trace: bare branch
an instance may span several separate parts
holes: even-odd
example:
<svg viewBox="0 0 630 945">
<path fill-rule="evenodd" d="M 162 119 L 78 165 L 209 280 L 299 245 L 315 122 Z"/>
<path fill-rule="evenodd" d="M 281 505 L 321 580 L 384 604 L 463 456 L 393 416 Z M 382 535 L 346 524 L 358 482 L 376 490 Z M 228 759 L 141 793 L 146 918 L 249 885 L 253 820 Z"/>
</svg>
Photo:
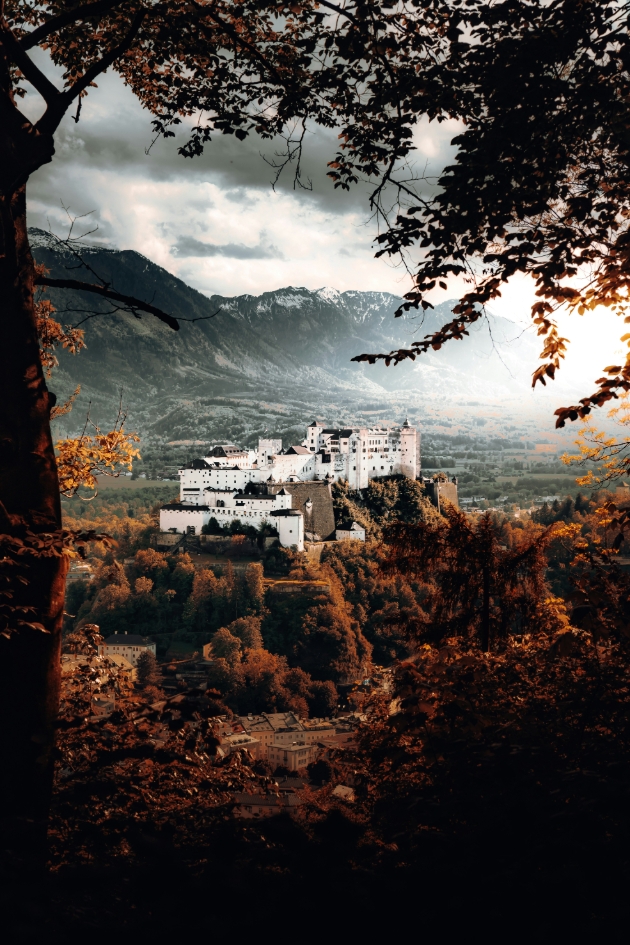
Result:
<svg viewBox="0 0 630 945">
<path fill-rule="evenodd" d="M 55 279 L 43 274 L 36 276 L 35 284 L 53 288 L 70 289 L 81 291 L 90 292 L 124 304 L 133 311 L 138 310 L 151 314 L 166 324 L 175 331 L 179 330 L 179 324 L 178 320 L 154 306 L 133 297 L 122 294 L 108 287 L 84 282 L 72 279 Z"/>
<path fill-rule="evenodd" d="M 286 142 L 287 148 L 286 152 L 282 153 L 276 152 L 275 157 L 280 159 L 280 161 L 270 160 L 263 153 L 261 156 L 265 162 L 276 171 L 275 178 L 271 183 L 274 191 L 279 180 L 285 168 L 296 159 L 297 162 L 294 177 L 293 190 L 299 187 L 304 190 L 312 191 L 312 182 L 309 178 L 307 184 L 303 184 L 301 173 L 301 165 L 303 150 L 303 143 L 306 132 L 306 126 L 305 119 L 301 118 L 302 131 L 298 139 L 293 138 L 293 131 L 286 136 L 282 136 Z"/>
</svg>

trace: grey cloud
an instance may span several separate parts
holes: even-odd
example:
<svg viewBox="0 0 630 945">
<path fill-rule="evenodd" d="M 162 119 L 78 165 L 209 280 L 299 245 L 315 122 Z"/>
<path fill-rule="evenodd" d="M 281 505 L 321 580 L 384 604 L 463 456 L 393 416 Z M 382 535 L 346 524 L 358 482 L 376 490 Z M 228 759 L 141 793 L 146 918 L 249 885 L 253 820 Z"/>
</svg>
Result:
<svg viewBox="0 0 630 945">
<path fill-rule="evenodd" d="M 181 257 L 211 257 L 220 256 L 238 259 L 284 259 L 283 255 L 278 248 L 272 245 L 266 246 L 260 244 L 250 247 L 243 244 L 230 243 L 226 244 L 213 244 L 203 242 L 191 237 L 184 236 L 179 238 L 171 250 L 174 256 Z"/>
<path fill-rule="evenodd" d="M 41 196 L 57 175 L 72 179 L 74 167 L 81 166 L 96 170 L 118 171 L 122 174 L 135 174 L 154 181 L 212 182 L 222 187 L 234 202 L 243 201 L 245 189 L 253 188 L 270 193 L 275 171 L 270 164 L 278 161 L 284 146 L 284 141 L 264 140 L 252 134 L 241 143 L 233 136 L 214 134 L 203 155 L 192 160 L 181 157 L 177 149 L 186 141 L 186 130 L 180 127 L 175 138 L 153 140 L 150 113 L 142 107 L 119 77 L 110 73 L 100 79 L 98 88 L 91 90 L 83 104 L 80 123 L 75 124 L 70 115 L 66 115 L 55 137 L 56 154 L 53 164 L 40 169 L 36 174 Z M 294 166 L 288 165 L 276 184 L 276 191 L 296 193 L 305 203 L 314 203 L 336 214 L 362 208 L 369 214 L 366 194 L 355 188 L 348 194 L 336 191 L 326 175 L 328 161 L 334 158 L 338 145 L 335 131 L 316 129 L 307 138 L 302 164 L 304 179 L 312 181 L 312 192 L 294 188 Z M 52 192 L 53 203 L 58 199 L 58 192 Z"/>
<path fill-rule="evenodd" d="M 180 126 L 174 139 L 152 141 L 151 116 L 139 103 L 117 75 L 109 74 L 99 80 L 99 87 L 91 90 L 83 105 L 81 120 L 77 125 L 68 114 L 56 134 L 55 172 L 71 179 L 76 165 L 87 166 L 93 170 L 116 170 L 123 174 L 136 174 L 151 180 L 209 181 L 222 187 L 234 201 L 239 202 L 244 189 L 253 188 L 269 193 L 276 173 L 271 165 L 280 161 L 285 142 L 264 140 L 252 135 L 240 143 L 234 136 L 214 135 L 202 156 L 192 160 L 181 158 L 176 149 L 185 142 L 186 132 Z M 274 187 L 277 191 L 295 194 L 304 205 L 313 204 L 335 215 L 351 212 L 364 213 L 366 221 L 370 215 L 368 196 L 373 186 L 360 182 L 348 192 L 335 188 L 327 173 L 327 163 L 335 157 L 339 144 L 335 129 L 313 128 L 306 138 L 302 160 L 303 181 L 311 181 L 312 190 L 303 190 L 294 183 L 294 165 L 287 166 Z M 49 164 L 36 174 L 45 189 L 54 173 Z M 440 152 L 431 162 L 434 172 L 444 165 L 446 156 Z"/>
</svg>

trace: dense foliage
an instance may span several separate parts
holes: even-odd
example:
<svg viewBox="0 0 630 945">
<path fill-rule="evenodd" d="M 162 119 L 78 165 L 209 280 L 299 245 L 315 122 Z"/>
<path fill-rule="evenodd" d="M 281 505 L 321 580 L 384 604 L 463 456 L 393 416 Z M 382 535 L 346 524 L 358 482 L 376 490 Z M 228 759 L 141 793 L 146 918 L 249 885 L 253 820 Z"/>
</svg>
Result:
<svg viewBox="0 0 630 945">
<path fill-rule="evenodd" d="M 609 898 L 620 901 L 627 882 L 629 705 L 628 659 L 630 579 L 603 545 L 608 525 L 593 503 L 580 496 L 540 515 L 552 523 L 512 522 L 490 515 L 467 520 L 467 532 L 454 510 L 439 521 L 389 526 L 390 545 L 348 543 L 332 546 L 318 572 L 295 560 L 293 579 L 329 572 L 342 588 L 354 620 L 367 601 L 386 614 L 416 591 L 425 615 L 382 620 L 398 630 L 392 692 L 380 690 L 362 706 L 366 716 L 359 746 L 319 765 L 332 785 L 302 791 L 304 805 L 294 817 L 242 823 L 230 816 L 232 792 L 265 790 L 269 772 L 240 753 L 217 763 L 213 718 L 225 698 L 254 711 L 273 691 L 277 706 L 299 706 L 315 694 L 304 670 L 288 668 L 284 657 L 260 648 L 266 617 L 251 614 L 232 621 L 213 635 L 215 687 L 206 695 L 194 690 L 147 705 L 156 696 L 118 690 L 119 710 L 108 720 L 89 719 L 88 700 L 101 670 L 86 657 L 69 686 L 61 729 L 61 762 L 53 818 L 52 847 L 59 891 L 73 881 L 72 865 L 98 863 L 100 890 L 122 875 L 135 885 L 100 908 L 105 922 L 115 924 L 134 905 L 124 922 L 153 930 L 163 923 L 198 931 L 207 929 L 200 911 L 181 915 L 173 902 L 161 905 L 154 882 L 140 879 L 168 875 L 178 891 L 224 880 L 227 859 L 236 888 L 251 887 L 251 901 L 262 908 L 269 895 L 287 896 L 287 913 L 298 918 L 311 903 L 324 875 L 362 905 L 372 922 L 383 920 L 393 897 L 415 898 L 426 928 L 439 930 L 449 909 L 449 927 L 469 929 L 471 912 L 490 889 L 493 906 L 484 927 L 497 931 L 519 914 L 522 928 L 542 934 L 613 927 L 620 914 Z M 534 571 L 503 605 L 510 613 L 529 608 L 527 625 L 509 624 L 491 636 L 491 652 L 481 652 L 475 613 L 470 614 L 470 629 L 460 623 L 461 605 L 482 608 L 482 593 L 468 603 L 461 593 L 477 579 L 457 559 L 457 546 L 482 542 L 493 548 L 492 574 L 534 547 Z M 430 535 L 434 560 L 421 583 L 414 574 L 423 567 L 421 543 L 410 559 L 395 528 Z M 565 564 L 567 589 L 562 601 L 547 598 L 545 563 Z M 460 596 L 437 640 L 433 619 L 459 574 Z M 84 906 L 70 916 L 71 926 L 81 928 L 93 909 L 87 890 L 72 888 Z M 146 563 L 171 576 L 178 565 L 140 551 L 130 568 Z M 337 783 L 353 783 L 357 799 L 353 808 L 334 798 L 330 789 Z M 68 921 L 67 892 L 58 891 L 58 921 Z M 220 695 L 223 671 L 234 688 Z M 379 633 L 368 619 L 363 626 L 367 636 Z M 312 600 L 305 615 L 323 604 Z M 232 902 L 229 886 L 222 901 Z M 448 558 L 449 538 L 456 551 Z"/>
<path fill-rule="evenodd" d="M 366 535 L 375 538 L 381 538 L 383 526 L 389 521 L 413 522 L 436 519 L 439 515 L 427 497 L 423 485 L 419 482 L 401 475 L 371 480 L 366 489 L 359 491 L 349 490 L 347 482 L 341 480 L 332 484 L 332 492 L 335 517 L 338 524 L 355 521 L 366 529 Z"/>
</svg>

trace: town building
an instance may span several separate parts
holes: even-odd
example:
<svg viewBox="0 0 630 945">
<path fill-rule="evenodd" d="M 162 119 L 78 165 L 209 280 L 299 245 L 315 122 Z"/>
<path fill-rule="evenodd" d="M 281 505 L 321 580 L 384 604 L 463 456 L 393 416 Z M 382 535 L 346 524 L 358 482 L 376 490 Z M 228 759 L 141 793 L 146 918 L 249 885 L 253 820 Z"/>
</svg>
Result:
<svg viewBox="0 0 630 945">
<path fill-rule="evenodd" d="M 124 656 L 118 653 L 114 653 L 110 652 L 107 657 L 116 667 L 120 676 L 124 678 L 129 682 L 135 682 L 137 676 L 137 672 L 134 665 Z"/>
<path fill-rule="evenodd" d="M 221 738 L 221 747 L 225 754 L 230 754 L 235 751 L 241 749 L 245 749 L 256 759 L 264 757 L 261 753 L 261 745 L 259 740 L 243 732 L 236 732 Z"/>
<path fill-rule="evenodd" d="M 115 711 L 115 696 L 112 694 L 107 694 L 100 693 L 92 695 L 92 714 L 97 717 L 107 717 Z"/>
<path fill-rule="evenodd" d="M 90 564 L 79 559 L 78 561 L 72 561 L 66 578 L 66 582 L 68 585 L 80 581 L 88 582 L 94 579 L 94 574 L 92 566 Z"/>
<path fill-rule="evenodd" d="M 282 766 L 291 771 L 295 771 L 305 767 L 317 759 L 325 748 L 315 743 L 308 744 L 304 741 L 295 741 L 288 743 L 275 741 L 267 748 L 267 760 L 274 768 Z"/>
<path fill-rule="evenodd" d="M 337 541 L 357 540 L 365 543 L 366 535 L 365 529 L 357 523 L 353 521 L 354 522 L 344 525 L 342 525 L 337 528 L 335 533 Z"/>
<path fill-rule="evenodd" d="M 237 817 L 247 819 L 268 817 L 286 811 L 290 813 L 304 802 L 294 793 L 274 794 L 258 794 L 236 793 L 234 797 L 235 806 L 234 813 Z"/>
<path fill-rule="evenodd" d="M 126 632 L 121 634 L 117 633 L 109 636 L 103 643 L 98 645 L 98 655 L 106 657 L 119 656 L 124 657 L 131 665 L 135 667 L 140 656 L 144 653 L 151 653 L 154 657 L 156 654 L 156 644 L 148 638 L 135 634 L 129 634 Z"/>
<path fill-rule="evenodd" d="M 332 792 L 333 797 L 340 799 L 349 803 L 353 803 L 355 799 L 355 793 L 353 788 L 340 784 L 335 786 Z"/>
<path fill-rule="evenodd" d="M 253 716 L 241 717 L 234 720 L 233 727 L 235 728 L 239 723 L 243 730 L 247 735 L 256 739 L 259 743 L 259 757 L 266 758 L 268 746 L 273 742 L 275 735 L 275 729 L 265 714 Z"/>
<path fill-rule="evenodd" d="M 321 719 L 302 720 L 294 713 L 289 711 L 280 713 L 265 713 L 239 717 L 238 722 L 245 733 L 260 742 L 260 757 L 273 761 L 269 752 L 273 749 L 274 759 L 277 751 L 294 745 L 313 746 L 335 736 L 336 728 L 331 722 Z M 295 758 L 302 758 L 299 752 L 294 754 Z M 286 764 L 282 761 L 275 764 Z"/>
</svg>

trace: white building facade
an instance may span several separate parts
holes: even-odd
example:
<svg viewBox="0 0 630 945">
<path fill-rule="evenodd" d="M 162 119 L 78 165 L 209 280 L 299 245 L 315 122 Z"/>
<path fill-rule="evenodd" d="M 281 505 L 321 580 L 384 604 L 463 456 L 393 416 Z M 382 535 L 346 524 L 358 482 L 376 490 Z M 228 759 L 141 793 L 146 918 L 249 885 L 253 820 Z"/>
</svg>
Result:
<svg viewBox="0 0 630 945">
<path fill-rule="evenodd" d="M 258 450 L 242 450 L 237 447 L 216 447 L 203 459 L 195 460 L 180 470 L 180 501 L 185 502 L 207 488 L 221 491 L 242 490 L 250 483 L 326 480 L 330 482 L 344 479 L 353 490 L 366 488 L 370 479 L 399 474 L 415 480 L 420 476 L 420 434 L 407 421 L 399 427 L 331 429 L 313 420 L 301 444 L 283 449 L 279 439 L 260 439 Z"/>
<path fill-rule="evenodd" d="M 126 633 L 115 633 L 111 635 L 98 645 L 98 655 L 105 657 L 124 657 L 135 668 L 139 657 L 144 653 L 156 654 L 156 644 L 149 638 L 134 634 L 130 634 Z"/>
<path fill-rule="evenodd" d="M 273 495 L 230 489 L 222 490 L 203 485 L 204 479 L 195 471 L 195 475 L 187 477 L 188 487 L 181 487 L 182 500 L 178 502 L 165 504 L 160 510 L 160 531 L 181 534 L 200 535 L 204 526 L 213 518 L 222 526 L 230 525 L 232 521 L 238 520 L 243 524 L 258 527 L 263 523 L 271 524 L 278 529 L 281 544 L 290 547 L 295 544 L 303 551 L 304 529 L 303 516 L 300 511 L 292 509 L 292 496 L 283 489 Z M 292 521 L 289 526 L 281 516 L 290 516 Z M 287 539 L 294 538 L 284 542 L 285 533 Z M 191 487 L 196 481 L 200 484 Z"/>
<path fill-rule="evenodd" d="M 270 513 L 272 521 L 278 532 L 279 541 L 282 546 L 293 548 L 298 551 L 304 551 L 304 517 L 301 511 L 290 509 L 281 509 Z"/>
<path fill-rule="evenodd" d="M 335 535 L 337 541 L 341 541 L 356 540 L 365 542 L 366 538 L 366 534 L 365 529 L 356 522 L 354 522 L 347 524 L 349 525 L 337 527 Z"/>
<path fill-rule="evenodd" d="M 163 506 L 160 512 L 160 528 L 162 532 L 199 535 L 213 517 L 223 526 L 235 520 L 257 527 L 265 522 L 277 528 L 281 545 L 304 550 L 304 517 L 301 511 L 292 508 L 292 496 L 283 489 L 275 491 L 280 483 L 317 481 L 329 483 L 347 479 L 350 489 L 365 489 L 371 479 L 398 474 L 415 480 L 420 474 L 420 435 L 407 421 L 399 427 L 333 429 L 313 420 L 302 443 L 283 450 L 280 439 L 260 439 L 257 451 L 226 445 L 216 446 L 202 459 L 197 459 L 180 469 L 180 500 Z"/>
</svg>

